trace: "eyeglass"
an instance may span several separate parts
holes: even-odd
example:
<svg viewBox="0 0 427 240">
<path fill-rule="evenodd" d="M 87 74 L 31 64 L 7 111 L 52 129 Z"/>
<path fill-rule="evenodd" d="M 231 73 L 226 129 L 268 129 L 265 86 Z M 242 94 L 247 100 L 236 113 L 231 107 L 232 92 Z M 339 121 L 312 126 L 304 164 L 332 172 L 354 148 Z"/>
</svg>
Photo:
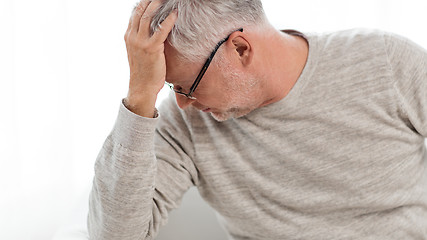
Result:
<svg viewBox="0 0 427 240">
<path fill-rule="evenodd" d="M 189 93 L 186 93 L 182 92 L 182 88 L 178 86 L 174 86 L 173 84 L 167 82 L 164 84 L 167 84 L 175 93 L 186 96 L 188 98 L 194 100 L 196 100 L 196 98 L 192 96 L 192 95 L 196 89 L 200 82 L 200 81 L 205 73 L 212 60 L 220 46 L 228 40 L 231 34 L 238 31 L 243 32 L 243 28 L 241 28 L 234 31 L 229 35 L 225 38 L 220 41 L 215 47 L 215 48 L 212 52 L 209 57 L 206 61 L 204 65 L 191 87 Z"/>
</svg>

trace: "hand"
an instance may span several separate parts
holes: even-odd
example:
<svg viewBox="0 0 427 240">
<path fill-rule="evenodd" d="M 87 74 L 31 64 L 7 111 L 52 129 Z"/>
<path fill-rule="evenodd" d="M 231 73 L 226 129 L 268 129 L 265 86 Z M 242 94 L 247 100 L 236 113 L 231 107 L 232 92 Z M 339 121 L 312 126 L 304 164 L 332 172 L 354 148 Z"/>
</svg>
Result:
<svg viewBox="0 0 427 240">
<path fill-rule="evenodd" d="M 128 95 L 125 101 L 126 106 L 132 111 L 137 114 L 148 117 L 153 117 L 157 95 L 164 85 L 166 74 L 166 64 L 164 52 L 164 43 L 173 27 L 177 18 L 177 12 L 173 11 L 162 23 L 160 28 L 151 35 L 150 32 L 150 25 L 154 11 L 160 6 L 161 1 L 141 0 L 135 9 L 130 19 L 129 25 L 124 37 L 126 43 L 130 72 L 130 78 Z"/>
</svg>

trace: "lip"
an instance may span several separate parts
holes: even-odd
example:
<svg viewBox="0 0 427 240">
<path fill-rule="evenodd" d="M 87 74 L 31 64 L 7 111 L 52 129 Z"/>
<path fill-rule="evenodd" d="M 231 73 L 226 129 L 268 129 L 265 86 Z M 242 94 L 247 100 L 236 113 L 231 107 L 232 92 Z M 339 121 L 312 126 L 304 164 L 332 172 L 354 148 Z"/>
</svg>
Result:
<svg viewBox="0 0 427 240">
<path fill-rule="evenodd" d="M 210 112 L 212 110 L 209 108 L 202 110 L 204 112 Z"/>
</svg>

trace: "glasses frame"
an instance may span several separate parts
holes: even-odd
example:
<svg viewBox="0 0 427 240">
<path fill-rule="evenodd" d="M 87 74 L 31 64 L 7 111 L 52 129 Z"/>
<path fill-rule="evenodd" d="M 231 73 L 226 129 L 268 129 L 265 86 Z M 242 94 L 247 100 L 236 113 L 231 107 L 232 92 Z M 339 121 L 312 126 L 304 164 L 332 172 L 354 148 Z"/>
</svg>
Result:
<svg viewBox="0 0 427 240">
<path fill-rule="evenodd" d="M 243 32 L 243 28 L 239 28 L 231 33 L 225 38 L 218 42 L 209 57 L 206 61 L 198 75 L 192 85 L 189 91 L 189 93 L 185 93 L 180 90 L 174 88 L 174 85 L 167 82 L 165 83 L 176 93 L 182 95 L 190 99 L 195 100 L 196 100 L 196 98 L 192 96 L 192 95 L 196 89 L 214 57 L 220 46 L 228 40 L 231 34 L 238 31 Z"/>
</svg>

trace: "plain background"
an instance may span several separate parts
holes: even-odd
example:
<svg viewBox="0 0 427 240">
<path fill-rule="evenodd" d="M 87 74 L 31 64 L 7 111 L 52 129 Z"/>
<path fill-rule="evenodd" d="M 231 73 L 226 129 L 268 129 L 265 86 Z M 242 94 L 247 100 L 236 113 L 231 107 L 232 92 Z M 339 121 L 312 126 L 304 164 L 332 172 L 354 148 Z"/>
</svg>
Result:
<svg viewBox="0 0 427 240">
<path fill-rule="evenodd" d="M 87 208 L 87 201 L 93 175 L 93 164 L 104 140 L 113 126 L 121 99 L 126 96 L 129 76 L 125 46 L 123 38 L 131 11 L 136 1 L 132 0 L 113 1 L 109 0 L 94 0 L 90 1 L 76 0 L 0 0 L 0 7 L 0 174 L 0 239 L 25 240 L 50 240 L 58 230 L 84 226 Z M 305 32 L 325 32 L 358 27 L 377 28 L 401 34 L 427 48 L 427 34 L 425 30 L 427 1 L 423 0 L 359 0 L 355 1 L 329 0 L 318 1 L 312 0 L 264 0 L 265 9 L 271 22 L 279 29 L 295 29 Z M 159 239 L 196 239 L 222 239 L 224 234 L 215 221 L 214 213 L 199 198 L 196 191 L 192 190 L 185 196 L 183 207 L 171 214 L 170 225 L 164 228 Z M 164 91 L 158 101 L 168 93 Z"/>
</svg>

